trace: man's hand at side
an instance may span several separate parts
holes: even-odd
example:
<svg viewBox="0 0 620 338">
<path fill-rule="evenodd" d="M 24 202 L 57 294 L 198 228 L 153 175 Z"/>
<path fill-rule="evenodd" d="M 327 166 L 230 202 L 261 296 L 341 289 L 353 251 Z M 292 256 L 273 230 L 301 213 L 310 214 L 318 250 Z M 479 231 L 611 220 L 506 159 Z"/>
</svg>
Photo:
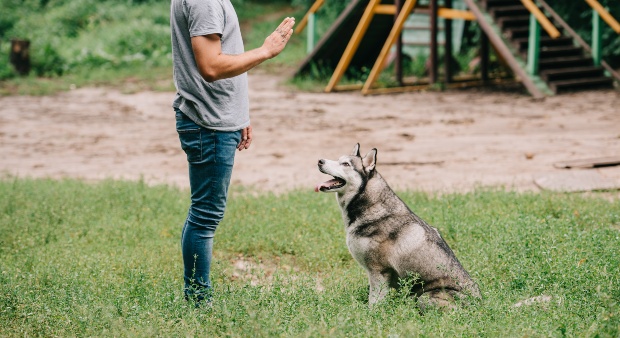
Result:
<svg viewBox="0 0 620 338">
<path fill-rule="evenodd" d="M 252 128 L 253 127 L 249 126 L 243 129 L 242 130 L 242 137 L 240 142 L 237 148 L 240 152 L 241 151 L 250 147 L 252 140 Z"/>
</svg>

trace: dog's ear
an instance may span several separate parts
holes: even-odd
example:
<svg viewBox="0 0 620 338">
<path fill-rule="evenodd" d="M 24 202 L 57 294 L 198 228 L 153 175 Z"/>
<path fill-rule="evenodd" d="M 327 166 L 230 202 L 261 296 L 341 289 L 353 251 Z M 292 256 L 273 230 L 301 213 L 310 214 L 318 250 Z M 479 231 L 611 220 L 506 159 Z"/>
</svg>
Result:
<svg viewBox="0 0 620 338">
<path fill-rule="evenodd" d="M 360 145 L 358 142 L 354 147 L 352 152 L 351 155 L 351 156 L 355 156 L 360 157 Z"/>
<path fill-rule="evenodd" d="M 363 166 L 365 171 L 368 173 L 372 172 L 375 168 L 376 164 L 377 153 L 377 149 L 373 148 L 362 160 Z"/>
</svg>

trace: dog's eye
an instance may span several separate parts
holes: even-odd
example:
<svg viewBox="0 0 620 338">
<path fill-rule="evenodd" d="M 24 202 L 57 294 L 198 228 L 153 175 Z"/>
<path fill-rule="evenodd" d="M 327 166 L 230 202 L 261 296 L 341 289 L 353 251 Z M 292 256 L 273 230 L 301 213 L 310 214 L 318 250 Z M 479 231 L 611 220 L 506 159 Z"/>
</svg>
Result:
<svg viewBox="0 0 620 338">
<path fill-rule="evenodd" d="M 346 162 L 345 162 L 341 164 L 344 166 L 347 167 L 351 166 L 350 165 L 350 164 Z"/>
</svg>

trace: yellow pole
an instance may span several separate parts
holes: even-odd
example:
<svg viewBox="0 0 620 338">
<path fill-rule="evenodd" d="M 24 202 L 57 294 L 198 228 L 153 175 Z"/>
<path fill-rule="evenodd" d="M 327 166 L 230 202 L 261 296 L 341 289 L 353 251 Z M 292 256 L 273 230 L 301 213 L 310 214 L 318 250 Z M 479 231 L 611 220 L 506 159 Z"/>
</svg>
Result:
<svg viewBox="0 0 620 338">
<path fill-rule="evenodd" d="M 554 39 L 561 35 L 559 31 L 542 12 L 538 7 L 532 0 L 520 0 L 523 4 L 537 20 L 545 31 Z"/>
<path fill-rule="evenodd" d="M 459 19 L 471 21 L 476 20 L 476 19 L 472 12 L 470 11 L 462 10 L 447 8 L 439 8 L 438 11 L 438 16 L 447 19 Z"/>
<path fill-rule="evenodd" d="M 350 63 L 365 33 L 368 28 L 375 13 L 375 8 L 380 4 L 381 0 L 371 0 L 367 7 L 342 56 L 324 92 L 332 92 L 341 79 Z"/>
<path fill-rule="evenodd" d="M 594 10 L 598 12 L 600 16 L 616 33 L 620 34 L 620 23 L 596 0 L 585 0 L 593 9 Z"/>
<path fill-rule="evenodd" d="M 316 13 L 324 3 L 325 0 L 316 0 L 302 19 L 298 24 L 296 28 L 295 33 L 298 34 L 302 32 L 304 30 L 308 23 L 309 17 L 310 15 Z"/>
<path fill-rule="evenodd" d="M 406 0 L 396 20 L 387 40 L 383 46 L 378 58 L 375 63 L 362 89 L 362 94 L 367 94 L 371 87 L 374 83 L 382 70 L 384 62 L 392 46 L 395 42 L 402 30 L 404 23 L 415 5 L 416 0 Z"/>
</svg>

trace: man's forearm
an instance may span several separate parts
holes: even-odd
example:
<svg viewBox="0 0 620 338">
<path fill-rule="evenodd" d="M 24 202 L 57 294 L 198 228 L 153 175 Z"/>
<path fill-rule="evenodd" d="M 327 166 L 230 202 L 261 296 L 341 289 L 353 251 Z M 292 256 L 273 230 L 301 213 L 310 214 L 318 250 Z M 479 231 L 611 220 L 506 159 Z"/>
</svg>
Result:
<svg viewBox="0 0 620 338">
<path fill-rule="evenodd" d="M 211 58 L 210 62 L 198 63 L 199 71 L 205 80 L 209 82 L 237 76 L 246 72 L 272 57 L 263 47 L 257 48 L 238 55 L 229 55 L 221 53 L 216 56 Z"/>
<path fill-rule="evenodd" d="M 290 38 L 293 32 L 292 28 L 295 22 L 294 18 L 285 18 L 275 31 L 268 36 L 261 47 L 236 55 L 229 55 L 222 53 L 221 40 L 220 35 L 216 34 L 212 34 L 201 36 L 196 36 L 191 38 L 192 47 L 197 66 L 201 75 L 206 81 L 210 82 L 243 74 L 263 62 L 278 55 L 286 45 Z"/>
</svg>

